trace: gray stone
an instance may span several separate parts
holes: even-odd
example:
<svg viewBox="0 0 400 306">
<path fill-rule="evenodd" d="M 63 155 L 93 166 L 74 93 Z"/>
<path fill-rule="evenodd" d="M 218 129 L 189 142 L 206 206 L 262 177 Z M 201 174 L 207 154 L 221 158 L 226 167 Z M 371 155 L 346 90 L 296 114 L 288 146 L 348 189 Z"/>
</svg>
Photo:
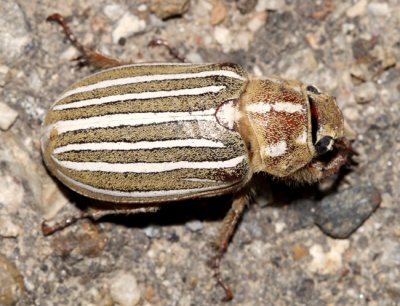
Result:
<svg viewBox="0 0 400 306">
<path fill-rule="evenodd" d="M 21 8 L 16 1 L 2 1 L 0 7 L 0 63 L 3 61 L 10 65 L 14 65 L 21 57 L 25 52 L 27 47 L 32 41 L 32 37 L 25 17 Z"/>
<path fill-rule="evenodd" d="M 314 215 L 314 221 L 321 229 L 324 233 L 335 238 L 347 238 L 362 225 L 365 221 L 379 206 L 381 199 L 379 191 L 375 188 L 366 184 L 365 186 L 359 186 L 346 189 L 325 197 L 321 202 L 319 202 Z"/>
</svg>

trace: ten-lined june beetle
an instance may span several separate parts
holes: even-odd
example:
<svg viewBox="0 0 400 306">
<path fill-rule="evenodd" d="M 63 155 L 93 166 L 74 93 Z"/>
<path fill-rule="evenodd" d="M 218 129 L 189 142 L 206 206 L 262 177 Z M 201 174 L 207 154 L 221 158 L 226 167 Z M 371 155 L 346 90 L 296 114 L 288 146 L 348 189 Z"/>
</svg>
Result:
<svg viewBox="0 0 400 306">
<path fill-rule="evenodd" d="M 227 298 L 231 298 L 231 291 L 224 284 L 218 270 L 218 264 L 247 201 L 248 187 L 253 174 L 261 171 L 276 177 L 303 182 L 313 182 L 333 173 L 346 161 L 348 149 L 344 137 L 343 118 L 334 98 L 300 82 L 273 77 L 257 78 L 250 76 L 238 64 L 212 64 L 162 63 L 124 65 L 120 62 L 89 50 L 78 43 L 60 15 L 56 14 L 48 18 L 61 24 L 67 37 L 81 52 L 85 61 L 103 67 L 110 66 L 114 67 L 90 76 L 72 85 L 53 105 L 47 114 L 43 124 L 42 145 L 43 158 L 50 171 L 67 186 L 79 193 L 95 199 L 114 202 L 130 203 L 129 209 L 142 211 L 164 202 L 234 193 L 233 205 L 227 216 L 217 244 L 218 254 L 215 259 L 217 280 L 225 289 Z"/>
</svg>

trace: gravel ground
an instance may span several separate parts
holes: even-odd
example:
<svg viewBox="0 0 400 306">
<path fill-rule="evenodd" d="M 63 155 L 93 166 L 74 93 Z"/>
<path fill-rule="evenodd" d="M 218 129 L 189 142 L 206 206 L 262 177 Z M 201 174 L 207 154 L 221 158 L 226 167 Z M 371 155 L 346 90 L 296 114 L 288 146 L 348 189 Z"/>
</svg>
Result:
<svg viewBox="0 0 400 306">
<path fill-rule="evenodd" d="M 0 7 L 0 172 L 0 305 L 218 305 L 223 295 L 207 265 L 211 252 L 210 246 L 229 207 L 229 197 L 165 205 L 159 213 L 130 216 L 107 217 L 96 223 L 81 221 L 49 237 L 42 236 L 40 224 L 43 220 L 76 211 L 89 203 L 88 199 L 69 192 L 52 180 L 42 164 L 39 147 L 40 126 L 46 111 L 63 89 L 91 72 L 88 68 L 77 70 L 70 60 L 79 54 L 63 40 L 59 27 L 45 22 L 47 16 L 55 11 L 65 15 L 81 41 L 115 57 L 137 61 L 173 61 L 163 48 L 147 49 L 147 44 L 153 37 L 165 38 L 192 62 L 237 62 L 254 75 L 276 75 L 303 80 L 335 95 L 354 136 L 357 165 L 333 184 L 331 179 L 316 186 L 288 187 L 275 182 L 267 185 L 268 177 L 260 177 L 257 181 L 259 196 L 246 212 L 222 262 L 222 272 L 236 293 L 232 305 L 400 305 L 400 236 L 399 207 L 400 133 L 400 0 L 319 1 L 281 0 L 238 1 L 202 0 L 183 1 L 134 1 L 74 0 L 54 1 L 2 0 Z"/>
</svg>

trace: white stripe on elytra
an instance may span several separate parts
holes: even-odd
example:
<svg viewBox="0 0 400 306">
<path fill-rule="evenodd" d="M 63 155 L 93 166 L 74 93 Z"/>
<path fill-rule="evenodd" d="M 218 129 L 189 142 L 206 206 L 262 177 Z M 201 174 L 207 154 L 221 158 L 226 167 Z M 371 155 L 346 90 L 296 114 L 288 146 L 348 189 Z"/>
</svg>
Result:
<svg viewBox="0 0 400 306">
<path fill-rule="evenodd" d="M 245 158 L 245 156 L 240 156 L 224 161 L 204 161 L 200 162 L 186 161 L 170 162 L 148 163 L 144 162 L 132 163 L 119 163 L 97 162 L 78 162 L 58 160 L 52 156 L 52 159 L 61 167 L 78 171 L 95 171 L 115 173 L 156 173 L 182 169 L 209 169 L 232 168 L 241 163 Z"/>
<path fill-rule="evenodd" d="M 156 81 L 173 80 L 179 80 L 197 78 L 203 78 L 215 76 L 222 76 L 226 77 L 233 78 L 244 81 L 246 79 L 233 71 L 225 70 L 216 70 L 212 71 L 205 71 L 194 73 L 188 73 L 166 74 L 142 75 L 130 77 L 113 79 L 101 81 L 90 85 L 78 87 L 74 89 L 68 91 L 63 94 L 59 99 L 60 100 L 65 98 L 74 94 L 91 91 L 93 90 L 107 88 L 107 87 L 141 83 L 148 82 Z"/>
<path fill-rule="evenodd" d="M 58 134 L 66 133 L 66 132 L 89 129 L 100 128 L 108 128 L 122 126 L 130 126 L 147 125 L 171 122 L 180 121 L 190 121 L 194 120 L 203 121 L 215 121 L 214 115 L 215 113 L 215 109 L 210 109 L 206 110 L 189 112 L 167 112 L 155 113 L 151 112 L 141 113 L 135 113 L 117 114 L 91 117 L 87 118 L 68 120 L 62 120 L 54 123 L 46 128 L 46 136 L 53 128 L 57 130 Z"/>
<path fill-rule="evenodd" d="M 59 171 L 57 171 L 58 175 L 63 179 L 69 183 L 74 186 L 94 193 L 99 194 L 117 197 L 137 198 L 142 197 L 150 198 L 153 197 L 159 197 L 179 195 L 189 195 L 195 193 L 203 192 L 207 191 L 218 190 L 237 184 L 237 182 L 225 182 L 225 184 L 220 184 L 212 186 L 206 187 L 186 189 L 165 190 L 143 191 L 134 191 L 130 192 L 110 190 L 99 188 L 94 187 L 87 184 L 82 183 L 71 178 L 65 175 Z"/>
<path fill-rule="evenodd" d="M 209 183 L 216 183 L 220 182 L 221 184 L 221 181 L 209 179 L 199 178 L 184 178 L 181 180 L 192 182 Z"/>
<path fill-rule="evenodd" d="M 246 107 L 246 111 L 251 112 L 262 113 L 266 113 L 272 111 L 270 110 L 274 110 L 278 112 L 285 112 L 289 113 L 304 112 L 305 110 L 304 106 L 300 104 L 296 103 L 286 102 L 255 102 L 257 103 L 248 104 Z"/>
<path fill-rule="evenodd" d="M 129 100 L 141 100 L 157 98 L 174 97 L 183 96 L 187 95 L 190 96 L 194 96 L 209 93 L 216 93 L 227 87 L 222 85 L 218 86 L 212 85 L 214 86 L 209 86 L 192 88 L 175 90 L 157 91 L 144 92 L 124 94 L 114 95 L 78 101 L 65 104 L 55 105 L 52 110 L 61 110 L 77 108 L 85 107 L 89 106 L 102 104 L 119 102 Z"/>
<path fill-rule="evenodd" d="M 54 149 L 53 154 L 58 154 L 73 151 L 90 150 L 88 151 L 105 150 L 133 150 L 158 149 L 180 147 L 200 147 L 223 148 L 225 143 L 206 139 L 199 138 L 201 139 L 180 139 L 157 141 L 150 141 L 128 142 L 109 142 L 87 143 L 83 143 L 69 144 L 64 146 L 58 147 Z"/>
</svg>

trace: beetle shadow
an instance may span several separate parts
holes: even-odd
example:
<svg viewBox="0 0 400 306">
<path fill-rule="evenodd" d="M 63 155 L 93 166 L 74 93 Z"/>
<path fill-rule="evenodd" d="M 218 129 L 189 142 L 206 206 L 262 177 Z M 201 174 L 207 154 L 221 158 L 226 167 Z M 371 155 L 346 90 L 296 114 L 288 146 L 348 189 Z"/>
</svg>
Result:
<svg viewBox="0 0 400 306">
<path fill-rule="evenodd" d="M 158 204 L 145 204 L 139 207 L 155 207 L 159 210 L 152 212 L 137 212 L 133 209 L 137 205 L 124 205 L 94 200 L 91 200 L 89 205 L 86 197 L 76 194 L 74 196 L 75 205 L 82 210 L 89 208 L 97 210 L 110 211 L 110 213 L 99 218 L 96 222 L 109 222 L 129 227 L 140 228 L 144 228 L 150 225 L 166 226 L 181 225 L 193 220 L 206 221 L 215 221 L 222 220 L 229 210 L 231 206 L 232 199 L 232 195 L 217 196 L 208 198 L 194 199 L 173 202 L 169 202 Z M 115 212 L 118 209 L 123 211 Z"/>
<path fill-rule="evenodd" d="M 261 186 L 265 183 L 267 189 L 270 193 L 269 203 L 262 206 L 277 207 L 289 206 L 294 202 L 300 202 L 304 200 L 312 201 L 316 203 L 323 199 L 327 195 L 337 192 L 340 185 L 348 174 L 353 170 L 349 167 L 342 167 L 337 173 L 325 179 L 321 182 L 309 183 L 301 183 L 290 181 L 277 179 L 261 173 L 254 175 L 253 182 L 257 193 L 265 193 Z"/>
<path fill-rule="evenodd" d="M 59 182 L 55 180 L 61 191 L 77 209 L 84 211 L 91 209 L 110 212 L 95 220 L 96 223 L 101 222 L 108 222 L 122 225 L 127 227 L 144 228 L 150 225 L 166 226 L 181 225 L 193 220 L 197 220 L 207 222 L 218 221 L 222 221 L 231 207 L 233 196 L 232 194 L 210 197 L 157 204 L 143 204 L 139 206 L 136 204 L 124 204 L 107 202 L 90 199 L 75 192 L 71 191 Z M 327 195 L 336 191 L 340 183 L 350 170 L 344 169 L 332 178 L 329 187 L 322 191 L 318 188 L 318 184 L 295 184 L 285 181 L 276 180 L 264 174 L 255 174 L 251 183 L 254 188 L 262 193 L 269 192 L 272 196 L 269 203 L 264 206 L 275 207 L 277 208 L 289 205 L 293 202 L 301 201 L 305 199 L 317 202 Z M 153 207 L 160 208 L 154 212 L 134 212 L 135 207 Z M 255 198 L 248 201 L 251 205 L 257 203 L 257 199 Z"/>
</svg>

